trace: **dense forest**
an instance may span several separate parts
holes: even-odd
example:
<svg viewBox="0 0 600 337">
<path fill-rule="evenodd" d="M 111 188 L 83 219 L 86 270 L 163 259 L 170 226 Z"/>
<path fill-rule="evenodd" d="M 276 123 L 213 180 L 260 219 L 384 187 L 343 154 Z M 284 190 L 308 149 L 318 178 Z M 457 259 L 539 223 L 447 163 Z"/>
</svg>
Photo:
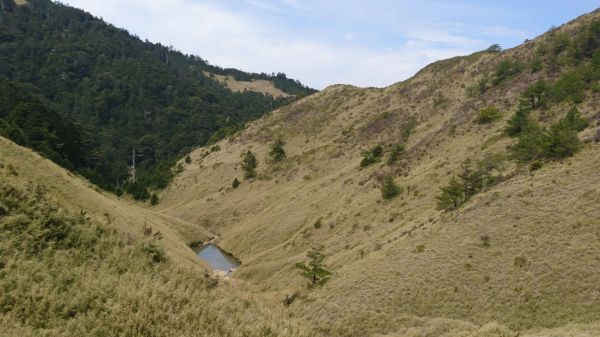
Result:
<svg viewBox="0 0 600 337">
<path fill-rule="evenodd" d="M 248 121 L 259 117 L 264 113 L 315 91 L 281 73 L 271 75 L 246 73 L 235 69 L 225 69 L 210 65 L 199 57 L 184 54 L 170 47 L 144 41 L 83 11 L 46 0 L 30 0 L 25 6 L 18 6 L 11 0 L 0 0 L 0 133 L 19 143 L 33 148 L 60 164 L 76 171 L 105 189 L 117 192 L 128 191 L 138 198 L 148 198 L 148 190 L 164 187 L 172 176 L 172 168 L 177 158 L 195 147 L 237 131 Z M 205 73 L 230 75 L 239 80 L 265 79 L 292 96 L 286 98 L 277 98 L 249 91 L 239 93 L 231 91 Z M 137 181 L 134 185 L 128 179 L 133 147 L 136 151 Z"/>
</svg>

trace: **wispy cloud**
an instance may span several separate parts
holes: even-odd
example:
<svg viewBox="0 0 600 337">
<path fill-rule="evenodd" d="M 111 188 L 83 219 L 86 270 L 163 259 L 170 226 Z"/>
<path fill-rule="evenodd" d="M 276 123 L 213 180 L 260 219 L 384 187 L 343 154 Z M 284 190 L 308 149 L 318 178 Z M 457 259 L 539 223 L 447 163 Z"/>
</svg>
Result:
<svg viewBox="0 0 600 337">
<path fill-rule="evenodd" d="M 490 6 L 474 0 L 446 1 L 438 0 L 414 1 L 304 0 L 170 0 L 102 0 L 65 0 L 70 4 L 84 9 L 134 33 L 142 38 L 172 46 L 186 53 L 195 54 L 219 66 L 240 68 L 247 71 L 262 72 L 283 72 L 319 89 L 333 83 L 347 83 L 362 86 L 385 86 L 407 78 L 430 62 L 483 49 L 495 41 L 509 47 L 547 28 L 551 24 L 543 23 L 543 28 L 530 27 L 509 20 L 506 7 Z"/>
</svg>

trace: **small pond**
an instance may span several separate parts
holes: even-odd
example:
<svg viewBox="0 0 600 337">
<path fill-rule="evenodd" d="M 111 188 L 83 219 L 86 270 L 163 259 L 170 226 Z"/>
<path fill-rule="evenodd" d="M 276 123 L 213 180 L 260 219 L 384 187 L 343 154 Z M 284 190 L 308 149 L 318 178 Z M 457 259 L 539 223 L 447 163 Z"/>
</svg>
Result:
<svg viewBox="0 0 600 337">
<path fill-rule="evenodd" d="M 212 269 L 225 272 L 230 276 L 232 269 L 235 269 L 240 266 L 240 262 L 236 260 L 236 259 L 220 249 L 217 245 L 211 243 L 207 245 L 198 247 L 195 251 L 198 257 L 205 261 L 209 264 Z"/>
</svg>

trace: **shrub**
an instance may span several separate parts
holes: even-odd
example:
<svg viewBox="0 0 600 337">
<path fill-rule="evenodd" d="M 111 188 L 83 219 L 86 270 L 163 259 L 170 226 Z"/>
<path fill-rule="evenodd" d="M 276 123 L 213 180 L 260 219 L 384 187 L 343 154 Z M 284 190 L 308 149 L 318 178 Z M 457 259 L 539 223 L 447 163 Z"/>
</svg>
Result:
<svg viewBox="0 0 600 337">
<path fill-rule="evenodd" d="M 530 120 L 528 127 L 519 136 L 518 141 L 512 149 L 513 154 L 515 158 L 523 162 L 545 158 L 552 159 L 560 159 L 574 155 L 581 147 L 581 142 L 578 137 L 577 133 L 588 126 L 588 122 L 583 118 L 578 110 L 573 108 L 562 118 L 556 123 L 552 125 L 547 129 Z"/>
<path fill-rule="evenodd" d="M 282 136 L 278 136 L 275 140 L 271 145 L 271 149 L 269 153 L 269 156 L 272 162 L 279 162 L 285 159 L 286 157 L 286 153 L 283 147 L 285 145 L 285 141 L 283 140 Z"/>
<path fill-rule="evenodd" d="M 155 243 L 154 242 L 150 242 L 141 247 L 142 251 L 146 253 L 150 260 L 154 263 L 160 263 L 165 262 L 167 258 L 166 254 L 162 248 Z"/>
<path fill-rule="evenodd" d="M 241 183 L 237 177 L 235 178 L 234 179 L 232 183 L 232 188 L 234 189 L 238 188 Z"/>
<path fill-rule="evenodd" d="M 540 158 L 544 152 L 545 147 L 546 149 L 547 135 L 546 130 L 536 122 L 530 121 L 529 125 L 519 134 L 518 141 L 511 149 L 515 158 L 523 162 Z"/>
<path fill-rule="evenodd" d="M 530 171 L 532 172 L 541 169 L 543 166 L 543 162 L 538 160 L 537 160 L 533 162 L 532 162 L 530 166 Z"/>
<path fill-rule="evenodd" d="M 372 164 L 376 163 L 380 161 L 383 154 L 383 148 L 381 145 L 377 145 L 375 146 L 369 150 L 364 151 L 360 154 L 364 157 L 363 158 L 360 164 L 360 167 L 366 167 Z"/>
<path fill-rule="evenodd" d="M 322 227 L 322 218 L 318 218 L 314 224 L 313 225 L 315 229 L 318 229 Z"/>
<path fill-rule="evenodd" d="M 190 156 L 191 155 L 187 155 L 185 158 L 185 162 L 186 164 L 190 164 L 192 161 L 192 160 Z"/>
<path fill-rule="evenodd" d="M 482 190 L 494 184 L 497 178 L 491 175 L 492 170 L 498 166 L 487 166 L 481 162 L 474 169 L 470 160 L 467 160 L 463 163 L 461 172 L 451 178 L 447 186 L 441 187 L 440 195 L 436 197 L 439 208 L 448 210 L 457 209 L 474 195 L 478 193 Z"/>
<path fill-rule="evenodd" d="M 405 151 L 405 146 L 402 144 L 397 144 L 392 147 L 392 148 L 388 157 L 387 164 L 391 165 L 397 162 L 397 161 Z"/>
<path fill-rule="evenodd" d="M 494 86 L 496 86 L 509 79 L 519 74 L 523 70 L 523 65 L 520 61 L 516 60 L 512 60 L 504 60 L 499 63 L 495 72 L 494 77 L 492 82 Z"/>
<path fill-rule="evenodd" d="M 402 188 L 397 185 L 394 181 L 393 177 L 388 175 L 384 178 L 381 186 L 381 190 L 382 196 L 384 200 L 390 200 L 401 194 L 402 190 Z"/>
<path fill-rule="evenodd" d="M 508 122 L 506 127 L 504 131 L 508 135 L 512 137 L 518 136 L 522 132 L 531 124 L 530 118 L 530 114 L 531 110 L 527 107 L 520 105 L 518 109 Z"/>
<path fill-rule="evenodd" d="M 159 202 L 159 198 L 156 193 L 153 193 L 151 196 L 150 200 L 150 204 L 153 206 L 157 205 Z"/>
<path fill-rule="evenodd" d="M 576 103 L 581 103 L 584 98 L 584 93 L 586 86 L 582 74 L 578 71 L 572 71 L 567 73 L 566 73 L 557 80 L 553 86 L 551 91 L 552 99 L 557 102 L 570 101 Z"/>
<path fill-rule="evenodd" d="M 490 106 L 488 107 L 483 109 L 479 111 L 475 120 L 476 123 L 481 124 L 485 124 L 493 122 L 501 118 L 502 117 L 502 113 L 494 106 Z"/>
<path fill-rule="evenodd" d="M 242 159 L 241 166 L 244 171 L 244 176 L 247 180 L 248 179 L 256 177 L 256 169 L 258 165 L 258 161 L 252 151 L 248 150 L 241 154 Z"/>
</svg>

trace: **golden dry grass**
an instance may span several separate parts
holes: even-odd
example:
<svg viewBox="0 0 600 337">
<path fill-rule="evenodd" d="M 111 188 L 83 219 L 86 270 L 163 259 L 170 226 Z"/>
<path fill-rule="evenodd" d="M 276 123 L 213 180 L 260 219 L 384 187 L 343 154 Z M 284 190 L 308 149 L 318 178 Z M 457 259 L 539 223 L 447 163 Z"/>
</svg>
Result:
<svg viewBox="0 0 600 337">
<path fill-rule="evenodd" d="M 149 210 L 95 190 L 85 181 L 72 175 L 44 158 L 5 139 L 0 138 L 0 288 L 0 336 L 248 336 L 263 337 L 276 335 L 306 336 L 305 330 L 274 307 L 268 296 L 261 301 L 250 283 L 221 281 L 217 287 L 214 278 L 208 276 L 206 268 L 187 246 L 184 238 L 205 239 L 211 235 L 199 227 Z M 168 255 L 165 262 L 154 261 L 151 254 L 153 241 Z M 162 233 L 162 240 L 142 232 L 144 225 Z"/>
<path fill-rule="evenodd" d="M 213 75 L 216 80 L 227 86 L 231 91 L 238 92 L 251 91 L 260 93 L 270 95 L 276 98 L 281 97 L 287 97 L 290 95 L 279 89 L 274 86 L 273 82 L 266 80 L 240 81 L 235 80 L 232 76 Z"/>
<path fill-rule="evenodd" d="M 220 244 L 244 262 L 235 277 L 257 284 L 263 291 L 280 298 L 297 290 L 304 295 L 287 309 L 324 335 L 372 336 L 505 336 L 521 333 L 558 335 L 568 333 L 585 335 L 595 327 L 600 316 L 599 235 L 597 224 L 600 213 L 597 209 L 600 145 L 590 144 L 572 159 L 551 163 L 533 175 L 510 160 L 502 173 L 511 178 L 474 198 L 458 211 L 449 213 L 436 209 L 435 196 L 465 159 L 479 160 L 487 154 L 507 155 L 506 147 L 514 141 L 500 133 L 515 108 L 521 92 L 541 75 L 526 72 L 476 98 L 469 98 L 465 90 L 484 74 L 492 73 L 501 59 L 512 57 L 527 63 L 543 37 L 501 54 L 478 54 L 434 63 L 409 80 L 384 89 L 360 89 L 349 86 L 335 86 L 278 110 L 250 125 L 244 132 L 220 143 L 221 151 L 208 154 L 204 148 L 191 153 L 191 163 L 161 195 L 160 211 L 201 225 L 220 236 Z M 306 291 L 293 266 L 313 245 L 324 244 L 334 276 L 322 289 Z M 407 151 L 401 163 L 392 168 L 382 164 L 359 170 L 360 151 L 378 143 L 387 146 L 399 143 L 402 127 L 411 116 L 419 122 L 407 145 Z M 233 178 L 242 178 L 239 153 L 251 148 L 260 160 L 258 180 L 244 181 L 237 190 L 230 187 Z M 380 173 L 393 173 L 405 194 L 389 202 L 382 201 L 376 178 Z M 268 164 L 266 158 L 271 140 L 277 133 L 285 136 L 288 158 L 283 164 Z M 494 104 L 504 112 L 503 119 L 488 126 L 472 123 L 479 109 Z M 600 94 L 590 92 L 579 108 L 589 119 L 596 115 Z M 570 107 L 560 104 L 546 113 L 558 117 Z M 570 30 L 599 13 L 595 13 L 561 28 Z M 324 225 L 317 230 L 312 224 L 321 217 Z M 490 247 L 483 246 L 481 236 L 488 235 Z M 591 128 L 581 133 L 582 137 L 595 131 Z"/>
</svg>

